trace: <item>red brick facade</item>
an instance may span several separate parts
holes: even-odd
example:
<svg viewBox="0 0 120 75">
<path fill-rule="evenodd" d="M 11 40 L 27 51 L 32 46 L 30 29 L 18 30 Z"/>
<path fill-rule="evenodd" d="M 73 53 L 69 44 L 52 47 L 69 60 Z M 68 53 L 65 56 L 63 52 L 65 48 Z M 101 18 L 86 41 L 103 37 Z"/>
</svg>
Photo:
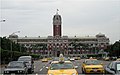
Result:
<svg viewBox="0 0 120 75">
<path fill-rule="evenodd" d="M 53 36 L 61 36 L 61 25 L 53 25 Z"/>
</svg>

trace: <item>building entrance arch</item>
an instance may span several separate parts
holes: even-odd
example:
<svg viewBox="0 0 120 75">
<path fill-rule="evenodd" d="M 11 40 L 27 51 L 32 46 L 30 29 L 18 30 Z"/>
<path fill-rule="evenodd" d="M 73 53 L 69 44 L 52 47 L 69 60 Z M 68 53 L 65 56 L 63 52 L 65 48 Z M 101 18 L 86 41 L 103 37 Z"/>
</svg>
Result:
<svg viewBox="0 0 120 75">
<path fill-rule="evenodd" d="M 60 53 L 60 51 L 57 51 L 57 57 L 59 57 Z"/>
</svg>

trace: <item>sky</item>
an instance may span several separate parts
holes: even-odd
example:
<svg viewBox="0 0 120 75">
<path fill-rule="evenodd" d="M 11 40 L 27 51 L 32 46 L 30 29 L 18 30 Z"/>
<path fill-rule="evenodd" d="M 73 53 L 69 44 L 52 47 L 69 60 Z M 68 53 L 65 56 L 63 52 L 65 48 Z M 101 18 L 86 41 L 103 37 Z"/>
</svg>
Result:
<svg viewBox="0 0 120 75">
<path fill-rule="evenodd" d="M 21 32 L 19 33 L 15 33 L 21 37 L 27 36 L 30 37 L 39 37 L 37 36 L 45 37 L 53 35 L 52 33 L 53 31 L 53 26 L 52 21 L 53 23 L 53 17 L 56 13 L 56 9 L 59 9 L 59 12 L 57 12 L 61 15 L 62 19 L 62 35 L 73 36 L 94 36 L 98 34 L 99 33 L 105 34 L 110 40 L 110 43 L 114 43 L 115 41 L 120 40 L 120 0 L 0 0 L 1 5 L 0 8 L 1 12 L 0 14 L 1 20 L 5 19 L 7 21 L 3 22 L 0 22 L 0 36 L 8 36 L 13 33 L 19 31 Z"/>
</svg>

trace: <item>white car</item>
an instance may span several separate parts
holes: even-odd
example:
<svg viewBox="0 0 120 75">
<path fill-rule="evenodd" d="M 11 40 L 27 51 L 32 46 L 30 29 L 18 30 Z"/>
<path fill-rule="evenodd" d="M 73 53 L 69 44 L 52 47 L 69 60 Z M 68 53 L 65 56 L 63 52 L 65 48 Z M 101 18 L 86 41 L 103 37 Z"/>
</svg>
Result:
<svg viewBox="0 0 120 75">
<path fill-rule="evenodd" d="M 18 61 L 24 61 L 26 64 L 28 68 L 28 73 L 30 73 L 34 72 L 34 62 L 31 56 L 20 56 L 18 59 Z"/>
</svg>

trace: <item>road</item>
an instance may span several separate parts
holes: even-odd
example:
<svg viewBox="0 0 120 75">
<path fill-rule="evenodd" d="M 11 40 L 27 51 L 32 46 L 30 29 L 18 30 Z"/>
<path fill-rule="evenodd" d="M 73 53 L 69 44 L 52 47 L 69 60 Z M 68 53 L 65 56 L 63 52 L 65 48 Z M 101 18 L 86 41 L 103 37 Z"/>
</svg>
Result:
<svg viewBox="0 0 120 75">
<path fill-rule="evenodd" d="M 35 71 L 34 74 L 47 74 L 47 70 L 46 67 L 49 67 L 50 63 L 49 65 L 50 61 L 46 62 L 43 62 L 39 60 L 40 61 L 35 61 L 34 63 L 35 67 Z M 76 69 L 79 74 L 82 74 L 81 67 L 81 65 L 84 59 L 80 59 L 82 60 L 78 60 L 72 61 L 75 66 L 78 66 L 78 68 Z M 104 65 L 104 67 L 111 61 L 101 61 Z"/>
<path fill-rule="evenodd" d="M 38 61 L 34 61 L 34 73 L 32 73 L 36 75 L 41 74 L 47 74 L 47 70 L 46 67 L 49 67 L 50 63 L 51 60 L 47 62 L 43 62 L 40 60 L 36 60 Z M 81 65 L 84 59 L 80 59 L 82 60 L 78 60 L 72 61 L 75 66 L 78 66 L 78 68 L 76 69 L 80 75 L 82 73 L 81 69 Z M 101 59 L 101 61 L 104 65 L 105 66 L 111 61 L 102 61 Z M 2 67 L 1 69 L 0 67 L 1 73 L 3 73 L 4 69 L 4 67 Z"/>
</svg>

